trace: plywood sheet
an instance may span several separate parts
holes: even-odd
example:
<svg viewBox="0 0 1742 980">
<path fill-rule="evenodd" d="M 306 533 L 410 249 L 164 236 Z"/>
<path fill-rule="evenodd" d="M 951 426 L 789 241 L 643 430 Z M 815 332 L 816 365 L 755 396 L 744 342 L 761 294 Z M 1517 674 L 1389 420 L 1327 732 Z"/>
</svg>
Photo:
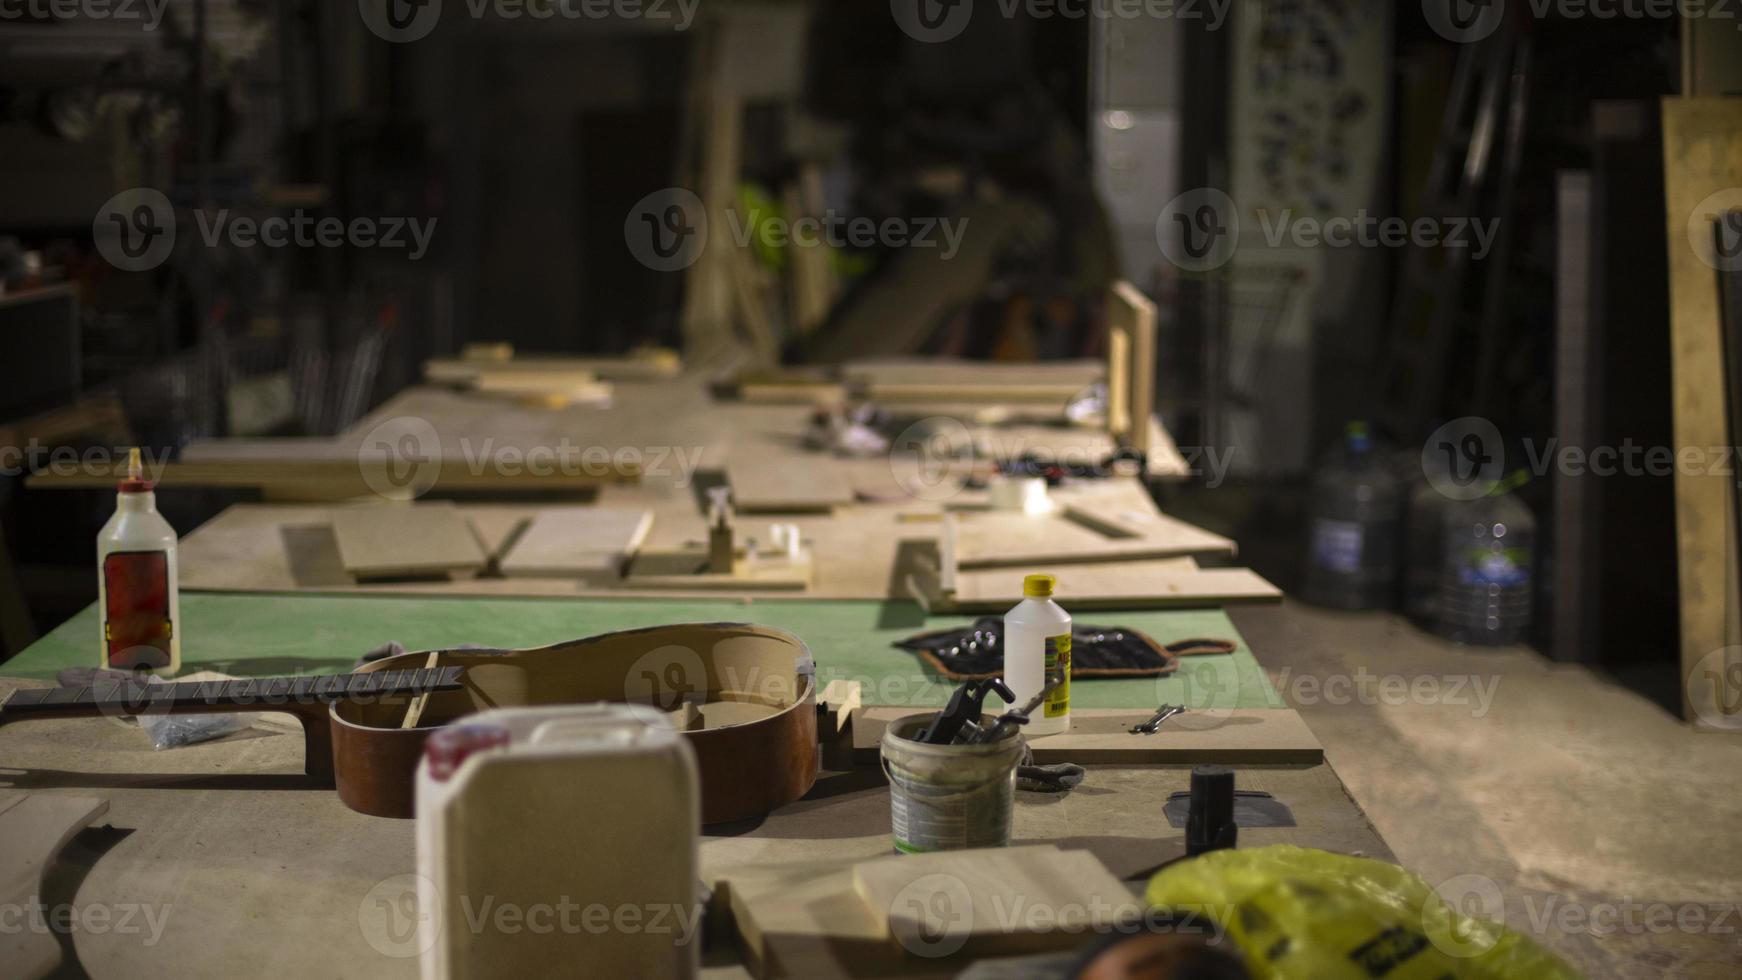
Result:
<svg viewBox="0 0 1742 980">
<path fill-rule="evenodd" d="M 1163 560 L 1064 565 L 1041 565 L 1019 568 L 957 570 L 953 591 L 940 586 L 936 569 L 916 564 L 907 579 L 912 596 L 931 613 L 994 613 L 1006 611 L 1022 599 L 1021 586 L 1025 573 L 1051 573 L 1059 580 L 1055 595 L 1061 604 L 1074 611 L 1191 608 L 1239 603 L 1280 601 L 1283 592 L 1251 570 L 1242 568 L 1201 569 L 1188 558 Z"/>
<path fill-rule="evenodd" d="M 1072 762 L 1085 765 L 1204 764 L 1240 765 L 1313 764 L 1323 760 L 1323 748 L 1299 714 L 1289 707 L 1270 708 L 1192 708 L 1165 721 L 1156 735 L 1129 734 L 1129 729 L 1150 719 L 1152 712 L 1121 709 L 1079 709 L 1071 712 L 1072 727 L 1068 732 L 1029 741 L 1037 763 Z M 866 706 L 853 716 L 854 757 L 862 764 L 876 763 L 880 742 L 887 725 L 920 713 L 911 707 Z"/>
<path fill-rule="evenodd" d="M 1142 911 L 1134 893 L 1089 852 L 1040 845 L 1034 846 L 904 855 L 863 862 L 852 868 L 854 888 L 872 916 L 882 924 L 884 939 L 901 949 L 920 956 L 958 946 L 974 955 L 1011 955 L 1077 948 L 1085 931 L 1105 932 Z"/>
<path fill-rule="evenodd" d="M 727 479 L 731 486 L 733 503 L 738 511 L 746 513 L 797 513 L 827 511 L 854 501 L 855 493 L 848 471 L 839 461 L 829 456 L 749 451 L 733 455 L 726 467 Z"/>
<path fill-rule="evenodd" d="M 347 571 L 360 579 L 370 579 L 475 573 L 485 565 L 485 555 L 470 525 L 450 503 L 386 504 L 334 509 L 331 520 L 341 562 Z"/>
<path fill-rule="evenodd" d="M 992 511 L 959 513 L 954 521 L 957 568 L 1069 564 L 1206 554 L 1232 554 L 1236 548 L 1232 540 L 1164 515 L 1138 509 L 1066 503 L 1050 514 L 1034 515 Z"/>
<path fill-rule="evenodd" d="M 511 577 L 617 577 L 627 560 L 638 551 L 653 526 L 654 514 L 647 509 L 599 507 L 573 507 L 544 509 L 535 516 L 500 563 L 501 574 Z"/>
</svg>

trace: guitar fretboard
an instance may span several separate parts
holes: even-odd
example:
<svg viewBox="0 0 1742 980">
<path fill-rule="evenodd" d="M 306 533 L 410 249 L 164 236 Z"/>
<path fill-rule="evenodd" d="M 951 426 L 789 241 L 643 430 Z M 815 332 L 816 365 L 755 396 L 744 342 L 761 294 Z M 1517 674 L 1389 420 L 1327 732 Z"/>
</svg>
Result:
<svg viewBox="0 0 1742 980">
<path fill-rule="evenodd" d="M 25 714 L 85 707 L 131 713 L 200 706 L 218 708 L 257 707 L 261 710 L 284 709 L 288 706 L 320 704 L 460 689 L 461 666 L 363 672 L 359 673 L 189 682 L 152 683 L 139 679 L 99 682 L 88 686 L 22 690 L 14 692 L 0 707 L 0 712 Z"/>
</svg>

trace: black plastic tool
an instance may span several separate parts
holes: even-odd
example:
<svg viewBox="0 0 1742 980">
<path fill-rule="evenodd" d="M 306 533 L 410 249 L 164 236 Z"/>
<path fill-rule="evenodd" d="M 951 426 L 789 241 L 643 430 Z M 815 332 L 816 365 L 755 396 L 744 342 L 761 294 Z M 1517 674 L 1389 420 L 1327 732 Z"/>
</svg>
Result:
<svg viewBox="0 0 1742 980">
<path fill-rule="evenodd" d="M 1007 704 L 1015 701 L 1015 695 L 1000 678 L 970 681 L 955 692 L 945 708 L 921 734 L 918 741 L 929 744 L 948 745 L 953 743 L 965 725 L 970 721 L 978 723 L 983 713 L 983 703 L 988 694 L 996 692 Z"/>
<path fill-rule="evenodd" d="M 1207 765 L 1195 767 L 1192 772 L 1190 786 L 1190 806 L 1186 823 L 1186 852 L 1188 857 L 1222 849 L 1230 849 L 1236 846 L 1238 828 L 1235 819 L 1235 781 L 1233 771 L 1225 767 Z"/>
</svg>

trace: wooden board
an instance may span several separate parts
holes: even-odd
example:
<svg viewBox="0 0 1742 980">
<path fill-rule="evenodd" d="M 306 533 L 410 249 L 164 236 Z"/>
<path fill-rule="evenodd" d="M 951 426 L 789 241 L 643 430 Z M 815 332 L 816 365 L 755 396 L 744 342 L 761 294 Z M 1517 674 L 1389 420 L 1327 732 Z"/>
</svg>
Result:
<svg viewBox="0 0 1742 980">
<path fill-rule="evenodd" d="M 1154 378 L 1156 370 L 1157 310 L 1153 302 L 1131 283 L 1119 280 L 1110 290 L 1108 301 L 1108 429 L 1118 445 L 1146 454 L 1152 450 L 1149 422 L 1154 412 Z"/>
<path fill-rule="evenodd" d="M 731 484 L 733 504 L 738 511 L 745 513 L 797 513 L 827 511 L 855 501 L 853 484 L 841 462 L 829 456 L 751 452 L 734 455 L 726 465 L 727 480 Z"/>
<path fill-rule="evenodd" d="M 1065 503 L 1050 514 L 1034 515 L 993 511 L 959 512 L 939 533 L 955 533 L 955 558 L 959 569 L 1064 564 L 1235 553 L 1234 541 L 1164 515 L 1136 509 Z"/>
<path fill-rule="evenodd" d="M 1721 98 L 1665 98 L 1663 105 L 1664 153 L 1671 297 L 1672 392 L 1675 445 L 1699 451 L 1729 445 L 1719 313 L 1719 277 L 1711 258 L 1716 245 L 1714 220 L 1698 213 L 1742 204 L 1742 100 Z M 1738 548 L 1731 469 L 1728 465 L 1677 466 L 1675 478 L 1684 716 L 1705 726 L 1742 729 L 1742 715 L 1733 713 L 1739 698 L 1727 680 L 1742 655 L 1742 600 L 1738 596 Z"/>
<path fill-rule="evenodd" d="M 1021 362 L 998 362 L 895 358 L 857 360 L 844 366 L 842 374 L 847 383 L 875 390 L 889 390 L 913 387 L 948 389 L 1029 389 L 1029 395 L 1018 394 L 1017 400 L 1032 400 L 1041 396 L 1032 393 L 1037 391 L 1047 396 L 1059 394 L 1067 398 L 1104 377 L 1105 364 L 1092 360 Z"/>
<path fill-rule="evenodd" d="M 1111 610 L 1191 608 L 1249 602 L 1279 602 L 1281 591 L 1256 573 L 1244 568 L 1200 568 L 1194 558 L 1182 558 L 1057 565 L 1039 564 L 1017 568 L 956 569 L 945 547 L 937 553 L 915 555 L 906 568 L 908 593 L 930 613 L 994 613 L 1006 611 L 1022 599 L 1021 584 L 1026 574 L 1052 574 L 1056 579 L 1058 600 L 1072 610 Z"/>
<path fill-rule="evenodd" d="M 1078 948 L 1084 931 L 1108 932 L 1119 923 L 1136 917 L 1142 908 L 1135 894 L 1088 851 L 1033 846 L 903 855 L 858 863 L 852 870 L 854 890 L 880 925 L 886 941 L 916 957 L 957 947 L 963 955 L 1017 955 Z"/>
<path fill-rule="evenodd" d="M 807 557 L 797 564 L 776 563 L 770 561 L 750 562 L 740 559 L 733 572 L 707 572 L 708 556 L 703 551 L 688 551 L 646 553 L 637 557 L 628 574 L 619 584 L 623 589 L 662 592 L 799 592 L 807 590 L 812 582 L 813 568 Z"/>
<path fill-rule="evenodd" d="M 107 811 L 108 803 L 101 799 L 73 796 L 19 793 L 0 798 L 0 840 L 6 843 L 0 850 L 0 906 L 16 918 L 0 931 L 0 977 L 37 977 L 49 975 L 61 964 L 61 947 L 53 931 L 30 927 L 32 910 L 43 901 L 44 875 L 56 856 L 78 832 Z"/>
<path fill-rule="evenodd" d="M 1244 765 L 1312 764 L 1323 760 L 1323 748 L 1299 714 L 1289 707 L 1271 708 L 1192 708 L 1165 721 L 1156 735 L 1129 734 L 1129 728 L 1147 721 L 1154 712 L 1119 709 L 1082 709 L 1071 712 L 1071 731 L 1029 741 L 1037 764 L 1069 762 L 1085 765 L 1201 764 Z M 854 759 L 861 765 L 875 765 L 885 727 L 896 721 L 926 712 L 911 707 L 866 706 L 853 716 Z"/>
<path fill-rule="evenodd" d="M 507 359 L 478 358 L 432 359 L 424 363 L 425 377 L 432 382 L 448 384 L 468 384 L 484 374 L 503 375 L 518 373 L 581 376 L 606 380 L 641 381 L 667 380 L 679 376 L 683 365 L 675 353 L 668 351 L 652 351 L 643 354 L 620 357 L 567 357 L 536 355 L 524 355 Z"/>
<path fill-rule="evenodd" d="M 487 560 L 472 528 L 450 502 L 413 504 L 383 504 L 333 510 L 331 520 L 340 558 L 345 570 L 360 579 L 436 576 L 454 573 L 472 574 L 483 568 Z"/>
<path fill-rule="evenodd" d="M 400 468 L 404 462 L 379 453 L 364 456 L 352 450 L 343 458 L 238 458 L 156 464 L 148 467 L 160 489 L 205 488 L 257 489 L 282 499 L 335 500 L 376 496 L 399 487 L 399 481 L 381 475 L 390 467 Z M 492 461 L 451 457 L 433 461 L 428 474 L 419 473 L 418 487 L 427 479 L 426 492 L 548 492 L 585 488 L 638 478 L 639 466 L 632 462 L 612 459 L 609 464 L 584 467 L 552 467 L 536 473 L 519 459 L 497 466 Z M 82 466 L 76 471 L 43 471 L 29 477 L 30 486 L 45 489 L 111 488 L 126 475 L 125 460 L 109 465 Z"/>
<path fill-rule="evenodd" d="M 498 565 L 503 575 L 511 577 L 619 577 L 627 560 L 637 553 L 653 526 L 654 512 L 645 509 L 598 507 L 547 508 L 534 517 Z"/>
</svg>

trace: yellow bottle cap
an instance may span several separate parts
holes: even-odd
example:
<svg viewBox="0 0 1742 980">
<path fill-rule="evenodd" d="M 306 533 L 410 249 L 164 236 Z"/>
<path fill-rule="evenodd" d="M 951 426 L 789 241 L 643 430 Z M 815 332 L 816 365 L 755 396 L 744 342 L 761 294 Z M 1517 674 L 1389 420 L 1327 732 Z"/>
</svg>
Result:
<svg viewBox="0 0 1742 980">
<path fill-rule="evenodd" d="M 1056 585 L 1056 579 L 1053 575 L 1039 574 L 1025 576 L 1023 584 L 1023 596 L 1028 597 L 1044 598 L 1052 596 Z"/>
</svg>

